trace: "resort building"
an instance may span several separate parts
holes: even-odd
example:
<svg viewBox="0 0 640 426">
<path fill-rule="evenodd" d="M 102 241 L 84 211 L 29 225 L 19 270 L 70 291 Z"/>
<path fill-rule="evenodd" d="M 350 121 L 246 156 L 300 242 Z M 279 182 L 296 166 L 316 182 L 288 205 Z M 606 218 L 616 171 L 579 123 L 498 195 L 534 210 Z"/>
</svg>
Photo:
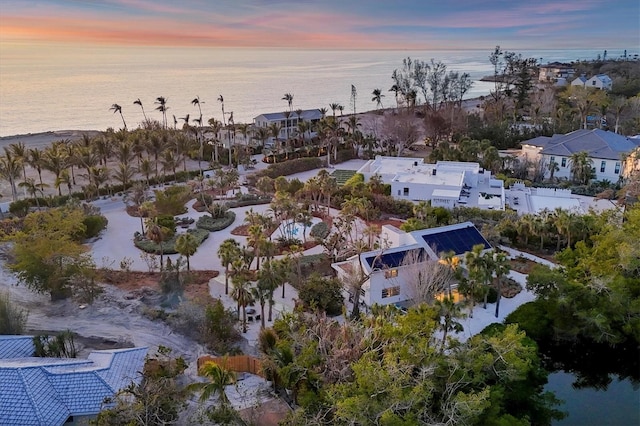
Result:
<svg viewBox="0 0 640 426">
<path fill-rule="evenodd" d="M 396 198 L 414 201 L 431 201 L 431 205 L 435 207 L 444 207 L 449 209 L 460 206 L 475 207 L 483 209 L 505 210 L 503 181 L 492 177 L 491 172 L 480 167 L 479 163 L 471 162 L 462 162 L 440 161 L 435 164 L 424 163 L 422 159 L 406 157 L 397 157 L 377 156 L 374 160 L 370 160 L 357 171 L 368 181 L 374 175 L 380 176 L 383 182 L 391 185 L 391 195 Z"/>
<path fill-rule="evenodd" d="M 552 62 L 545 65 L 539 66 L 539 74 L 538 79 L 540 82 L 553 83 L 557 83 L 560 78 L 565 81 L 574 75 L 575 69 L 569 64 L 557 62 Z"/>
<path fill-rule="evenodd" d="M 146 348 L 93 351 L 86 359 L 33 357 L 34 351 L 32 336 L 0 336 L 0 424 L 10 426 L 51 426 L 83 424 L 109 405 L 104 403 L 106 398 L 110 398 L 133 382 L 138 383 L 147 352 Z"/>
<path fill-rule="evenodd" d="M 482 244 L 485 250 L 490 250 L 491 246 L 470 221 L 452 225 L 415 231 L 407 233 L 391 225 L 382 225 L 381 239 L 391 246 L 388 248 L 366 252 L 352 257 L 342 262 L 335 262 L 332 266 L 340 279 L 346 279 L 355 273 L 361 273 L 367 278 L 361 288 L 360 303 L 369 308 L 375 304 L 406 306 L 411 305 L 420 291 L 416 287 L 415 277 L 418 273 L 418 269 L 427 262 L 437 262 L 443 253 L 452 251 L 455 257 L 462 257 L 473 249 L 473 245 Z M 344 294 L 352 300 L 353 294 Z"/>
<path fill-rule="evenodd" d="M 310 110 L 302 110 L 299 116 L 295 111 L 291 111 L 261 114 L 253 119 L 255 128 L 267 128 L 273 124 L 278 124 L 280 127 L 279 139 L 284 139 L 296 135 L 298 131 L 298 124 L 303 121 L 307 122 L 316 123 L 323 117 L 322 112 L 318 109 L 312 109 Z"/>
<path fill-rule="evenodd" d="M 599 129 L 582 129 L 563 135 L 554 135 L 550 137 L 543 136 L 522 142 L 522 153 L 532 160 L 542 159 L 546 165 L 555 162 L 559 168 L 554 173 L 554 177 L 570 179 L 571 175 L 571 166 L 570 157 L 575 153 L 586 151 L 593 163 L 595 180 L 608 180 L 615 183 L 623 177 L 624 163 L 626 158 L 638 147 L 639 140 L 626 137 L 612 132 Z M 545 166 L 545 178 L 551 178 L 551 171 Z"/>
</svg>

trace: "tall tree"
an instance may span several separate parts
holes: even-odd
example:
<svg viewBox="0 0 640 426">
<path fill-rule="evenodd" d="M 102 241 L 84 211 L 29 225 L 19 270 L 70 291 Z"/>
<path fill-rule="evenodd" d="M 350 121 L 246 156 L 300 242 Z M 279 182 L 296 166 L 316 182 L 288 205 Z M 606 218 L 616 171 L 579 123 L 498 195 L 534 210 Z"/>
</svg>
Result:
<svg viewBox="0 0 640 426">
<path fill-rule="evenodd" d="M 176 240 L 175 247 L 178 253 L 186 257 L 187 267 L 187 271 L 190 272 L 190 258 L 197 250 L 198 246 L 198 242 L 194 235 L 188 232 L 180 234 Z"/>
<path fill-rule="evenodd" d="M 133 102 L 134 105 L 139 105 L 142 111 L 145 123 L 146 122 L 148 122 L 148 118 L 147 117 L 142 103 L 140 99 L 140 97 Z"/>
<path fill-rule="evenodd" d="M 373 96 L 371 100 L 376 103 L 376 109 L 383 108 L 382 99 L 384 96 L 379 88 L 377 88 L 373 90 L 372 94 Z"/>
<path fill-rule="evenodd" d="M 122 112 L 122 108 L 119 104 L 113 103 L 110 109 L 115 114 L 116 112 L 120 114 L 123 122 L 124 127 L 125 131 L 127 128 L 126 123 L 123 116 Z"/>
<path fill-rule="evenodd" d="M 167 127 L 166 111 L 169 109 L 167 105 L 167 100 L 164 96 L 159 96 L 154 103 L 158 105 L 159 106 L 155 109 L 161 112 L 163 117 L 163 128 L 166 129 Z"/>
<path fill-rule="evenodd" d="M 242 251 L 239 243 L 233 238 L 230 238 L 223 241 L 220 246 L 218 250 L 217 254 L 221 261 L 225 269 L 225 294 L 229 294 L 229 287 L 230 267 L 236 259 L 237 259 L 242 255 Z"/>
</svg>

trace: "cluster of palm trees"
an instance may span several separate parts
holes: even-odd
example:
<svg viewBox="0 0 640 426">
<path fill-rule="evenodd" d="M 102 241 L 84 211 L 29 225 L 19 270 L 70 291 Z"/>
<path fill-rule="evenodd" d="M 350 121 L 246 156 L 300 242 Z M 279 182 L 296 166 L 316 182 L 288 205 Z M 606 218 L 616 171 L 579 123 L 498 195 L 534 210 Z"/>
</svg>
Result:
<svg viewBox="0 0 640 426">
<path fill-rule="evenodd" d="M 596 218 L 591 214 L 580 214 L 575 211 L 557 208 L 551 211 L 545 209 L 537 214 L 526 214 L 518 218 L 515 227 L 522 243 L 526 246 L 533 240 L 539 243 L 539 249 L 543 251 L 545 242 L 556 241 L 556 251 L 566 248 L 572 247 L 576 242 L 588 238 L 595 228 L 596 224 Z"/>
<path fill-rule="evenodd" d="M 187 159 L 197 153 L 197 145 L 194 139 L 184 132 L 156 128 L 137 129 L 131 132 L 123 129 L 118 131 L 108 130 L 102 134 L 93 137 L 85 134 L 80 139 L 73 141 L 67 139 L 55 141 L 46 148 L 28 148 L 21 141 L 4 148 L 4 155 L 0 155 L 0 176 L 10 184 L 14 202 L 18 197 L 17 187 L 23 187 L 33 198 L 38 194 L 44 197 L 44 189 L 51 185 L 43 181 L 43 171 L 53 174 L 53 186 L 61 196 L 63 187 L 71 194 L 75 186 L 80 186 L 89 199 L 106 191 L 110 192 L 117 182 L 125 191 L 137 177 L 149 186 L 154 178 L 156 182 L 163 181 L 169 173 L 175 175 L 179 168 L 187 172 Z M 38 172 L 38 180 L 27 176 L 27 165 Z"/>
<path fill-rule="evenodd" d="M 463 293 L 470 299 L 472 305 L 471 313 L 475 304 L 476 297 L 481 294 L 484 298 L 484 308 L 486 309 L 489 288 L 494 281 L 497 287 L 497 296 L 495 314 L 496 319 L 499 315 L 499 311 L 501 296 L 501 291 L 502 277 L 508 274 L 510 268 L 507 257 L 504 253 L 493 250 L 484 251 L 485 249 L 483 243 L 473 246 L 472 251 L 465 253 L 465 261 L 468 272 L 468 276 L 461 281 Z"/>
</svg>

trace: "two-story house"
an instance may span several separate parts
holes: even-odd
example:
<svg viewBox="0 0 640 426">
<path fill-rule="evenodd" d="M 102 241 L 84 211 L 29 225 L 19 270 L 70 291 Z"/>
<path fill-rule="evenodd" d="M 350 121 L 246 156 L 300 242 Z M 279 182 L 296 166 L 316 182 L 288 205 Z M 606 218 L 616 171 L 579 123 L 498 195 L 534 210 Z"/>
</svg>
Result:
<svg viewBox="0 0 640 426">
<path fill-rule="evenodd" d="M 411 305 L 420 289 L 416 288 L 415 276 L 419 267 L 427 262 L 437 262 L 443 253 L 452 251 L 455 257 L 462 257 L 477 244 L 482 244 L 487 251 L 492 247 L 470 221 L 452 225 L 415 231 L 408 233 L 389 225 L 382 226 L 381 238 L 392 247 L 366 252 L 352 257 L 342 262 L 337 262 L 332 265 L 339 278 L 347 280 L 354 274 L 362 274 L 365 280 L 361 288 L 360 303 L 367 307 L 378 305 Z M 344 294 L 352 300 L 353 294 Z"/>
<path fill-rule="evenodd" d="M 622 176 L 626 157 L 638 147 L 638 141 L 612 132 L 599 129 L 582 129 L 563 135 L 555 135 L 551 137 L 539 137 L 522 142 L 523 154 L 534 160 L 542 158 L 546 165 L 556 163 L 558 170 L 554 171 L 554 177 L 571 179 L 571 156 L 576 153 L 585 151 L 591 160 L 594 171 L 595 180 L 607 180 L 616 183 Z M 545 178 L 550 178 L 551 170 L 545 166 Z"/>
</svg>

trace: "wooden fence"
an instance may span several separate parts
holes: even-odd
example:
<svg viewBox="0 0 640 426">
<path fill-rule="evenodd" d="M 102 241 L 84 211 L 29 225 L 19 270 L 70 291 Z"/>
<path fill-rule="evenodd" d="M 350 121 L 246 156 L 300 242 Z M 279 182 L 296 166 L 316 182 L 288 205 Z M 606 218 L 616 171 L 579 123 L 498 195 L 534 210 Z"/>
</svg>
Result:
<svg viewBox="0 0 640 426">
<path fill-rule="evenodd" d="M 222 367 L 235 372 L 246 372 L 260 376 L 264 378 L 264 375 L 262 371 L 262 364 L 259 359 L 246 355 L 231 356 L 225 357 L 214 357 L 209 355 L 205 355 L 198 358 L 197 366 L 198 364 L 198 371 L 202 365 L 207 362 L 214 362 Z"/>
</svg>

